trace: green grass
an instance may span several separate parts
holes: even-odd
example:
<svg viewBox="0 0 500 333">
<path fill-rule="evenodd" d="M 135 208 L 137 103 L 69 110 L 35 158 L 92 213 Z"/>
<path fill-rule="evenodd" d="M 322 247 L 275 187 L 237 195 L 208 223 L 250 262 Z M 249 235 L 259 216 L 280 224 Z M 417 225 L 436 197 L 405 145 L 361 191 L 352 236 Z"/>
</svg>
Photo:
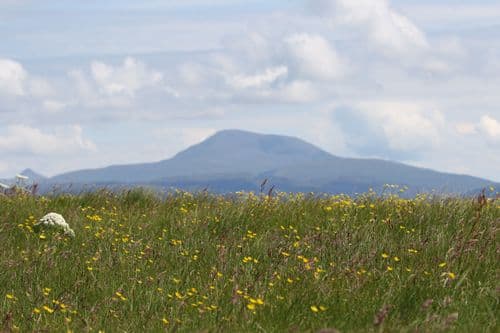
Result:
<svg viewBox="0 0 500 333">
<path fill-rule="evenodd" d="M 434 332 L 438 331 L 495 332 L 499 330 L 498 231 L 500 220 L 500 201 L 490 201 L 484 206 L 471 199 L 417 197 L 413 200 L 365 195 L 355 199 L 341 196 L 325 197 L 280 195 L 273 198 L 243 194 L 230 198 L 206 194 L 177 193 L 162 199 L 150 193 L 138 190 L 120 194 L 102 192 L 76 196 L 62 195 L 51 197 L 0 197 L 0 331 L 72 331 L 141 332 L 145 331 L 296 332 L 314 332 L 328 328 L 344 332 Z M 31 226 L 42 216 L 51 211 L 62 214 L 77 234 L 73 240 L 56 233 L 35 234 Z"/>
</svg>

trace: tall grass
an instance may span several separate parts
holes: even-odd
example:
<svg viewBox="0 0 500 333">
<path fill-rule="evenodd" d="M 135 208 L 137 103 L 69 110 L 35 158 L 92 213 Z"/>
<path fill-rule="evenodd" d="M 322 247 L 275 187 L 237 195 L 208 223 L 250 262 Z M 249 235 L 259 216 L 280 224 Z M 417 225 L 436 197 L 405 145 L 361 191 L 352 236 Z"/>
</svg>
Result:
<svg viewBox="0 0 500 333">
<path fill-rule="evenodd" d="M 162 197 L 143 191 L 131 191 L 115 194 L 104 191 L 73 196 L 34 197 L 25 195 L 0 198 L 0 331 L 145 331 L 221 331 L 226 332 L 265 331 L 353 332 L 370 331 L 425 331 L 495 332 L 499 330 L 498 283 L 498 231 L 500 219 L 500 202 L 421 196 L 411 200 L 390 196 L 382 198 L 369 193 L 354 199 L 344 196 L 323 197 L 279 194 L 273 197 L 244 194 L 226 197 L 202 193 L 197 194 L 181 193 Z M 62 214 L 77 234 L 73 240 L 56 233 L 35 234 L 31 227 L 38 218 L 51 211 Z"/>
</svg>

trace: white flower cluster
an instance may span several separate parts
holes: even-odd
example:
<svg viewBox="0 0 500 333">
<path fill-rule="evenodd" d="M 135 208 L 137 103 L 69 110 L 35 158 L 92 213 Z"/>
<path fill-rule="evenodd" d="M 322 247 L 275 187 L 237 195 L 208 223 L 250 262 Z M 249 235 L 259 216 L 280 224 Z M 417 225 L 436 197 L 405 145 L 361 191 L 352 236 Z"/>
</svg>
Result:
<svg viewBox="0 0 500 333">
<path fill-rule="evenodd" d="M 76 236 L 75 235 L 74 231 L 70 228 L 68 223 L 65 220 L 62 215 L 55 213 L 51 212 L 42 217 L 39 222 L 34 225 L 35 230 L 46 229 L 56 229 L 64 232 L 65 235 L 72 237 Z"/>
</svg>

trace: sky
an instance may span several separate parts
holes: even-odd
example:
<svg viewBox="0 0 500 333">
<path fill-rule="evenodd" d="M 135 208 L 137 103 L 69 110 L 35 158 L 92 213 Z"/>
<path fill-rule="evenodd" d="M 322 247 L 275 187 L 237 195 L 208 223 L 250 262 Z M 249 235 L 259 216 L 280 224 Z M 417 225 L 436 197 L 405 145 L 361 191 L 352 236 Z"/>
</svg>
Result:
<svg viewBox="0 0 500 333">
<path fill-rule="evenodd" d="M 387 159 L 442 171 L 472 175 L 500 181 L 500 2 L 496 0 L 204 0 L 163 1 L 100 0 L 0 0 L 0 177 L 8 177 L 28 167 L 48 176 L 78 169 L 163 160 L 223 129 L 240 129 L 263 133 L 297 136 L 337 156 Z"/>
</svg>

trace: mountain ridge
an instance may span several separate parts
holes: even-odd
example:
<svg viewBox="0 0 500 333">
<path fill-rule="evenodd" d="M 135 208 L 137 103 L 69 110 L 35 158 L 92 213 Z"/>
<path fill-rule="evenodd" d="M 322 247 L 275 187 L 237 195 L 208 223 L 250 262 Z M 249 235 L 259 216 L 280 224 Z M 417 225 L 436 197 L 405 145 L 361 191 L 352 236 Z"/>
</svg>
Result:
<svg viewBox="0 0 500 333">
<path fill-rule="evenodd" d="M 382 188 L 384 184 L 394 184 L 405 185 L 412 188 L 413 193 L 436 190 L 448 193 L 465 193 L 497 183 L 482 178 L 436 171 L 430 169 L 410 166 L 403 163 L 378 159 L 361 159 L 340 157 L 333 155 L 310 143 L 295 137 L 270 134 L 261 134 L 239 130 L 224 130 L 218 132 L 201 142 L 191 146 L 170 158 L 155 162 L 117 165 L 101 168 L 72 171 L 44 179 L 43 182 L 52 184 L 145 185 L 164 188 L 172 186 L 192 190 L 200 189 L 208 187 L 217 192 L 227 192 L 240 190 L 257 191 L 263 179 L 268 179 L 281 190 L 297 192 L 318 192 L 337 193 L 340 188 L 348 194 L 372 188 Z"/>
</svg>

